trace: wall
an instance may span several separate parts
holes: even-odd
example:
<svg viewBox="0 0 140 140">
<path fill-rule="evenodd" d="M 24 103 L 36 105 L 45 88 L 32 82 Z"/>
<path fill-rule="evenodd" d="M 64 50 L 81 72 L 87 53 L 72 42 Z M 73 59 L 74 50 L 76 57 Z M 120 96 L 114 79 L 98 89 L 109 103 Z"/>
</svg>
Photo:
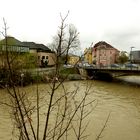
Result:
<svg viewBox="0 0 140 140">
<path fill-rule="evenodd" d="M 30 49 L 29 52 L 32 53 L 37 53 L 37 50 L 35 49 Z"/>
<path fill-rule="evenodd" d="M 69 58 L 68 63 L 72 65 L 75 65 L 77 62 L 78 64 L 79 58 L 78 56 L 69 56 Z"/>
<path fill-rule="evenodd" d="M 45 57 L 45 61 L 47 56 L 48 58 L 48 65 L 55 65 L 56 58 L 55 53 L 42 52 L 38 52 L 37 54 L 39 59 L 39 64 L 41 64 L 41 60 L 44 55 Z"/>
<path fill-rule="evenodd" d="M 93 59 L 96 61 L 96 65 L 99 66 L 109 66 L 111 64 L 116 63 L 117 58 L 119 54 L 119 50 L 118 52 L 115 48 L 96 48 L 96 52 L 94 49 Z"/>
<path fill-rule="evenodd" d="M 140 51 L 132 51 L 132 61 L 135 63 L 140 63 Z"/>
</svg>

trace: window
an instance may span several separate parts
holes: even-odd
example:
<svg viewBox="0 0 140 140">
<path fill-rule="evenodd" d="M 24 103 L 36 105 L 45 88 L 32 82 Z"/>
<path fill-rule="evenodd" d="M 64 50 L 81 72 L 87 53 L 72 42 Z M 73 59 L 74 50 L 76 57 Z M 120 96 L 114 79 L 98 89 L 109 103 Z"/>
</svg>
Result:
<svg viewBox="0 0 140 140">
<path fill-rule="evenodd" d="M 45 59 L 45 56 L 42 56 L 42 59 Z"/>
<path fill-rule="evenodd" d="M 48 59 L 48 56 L 46 56 L 46 59 Z"/>
</svg>

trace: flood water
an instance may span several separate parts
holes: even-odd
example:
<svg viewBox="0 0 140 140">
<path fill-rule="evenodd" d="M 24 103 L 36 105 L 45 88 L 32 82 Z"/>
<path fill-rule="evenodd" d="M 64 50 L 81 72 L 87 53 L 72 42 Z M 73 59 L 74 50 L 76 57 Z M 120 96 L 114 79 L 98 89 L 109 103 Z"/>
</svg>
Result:
<svg viewBox="0 0 140 140">
<path fill-rule="evenodd" d="M 87 140 L 94 140 L 100 132 L 104 125 L 109 113 L 110 113 L 109 121 L 107 123 L 106 127 L 101 136 L 102 136 L 101 140 L 140 140 L 140 87 L 136 86 L 132 86 L 127 84 L 119 83 L 112 83 L 99 81 L 95 81 L 75 81 L 65 82 L 65 86 L 69 88 L 70 89 L 74 89 L 76 84 L 80 86 L 80 93 L 83 92 L 87 83 L 88 82 L 89 85 L 92 84 L 91 91 L 90 89 L 91 95 L 90 93 L 91 98 L 95 99 L 97 104 L 92 113 L 88 116 L 88 120 L 90 120 L 86 133 L 88 134 Z M 2 106 L 1 104 L 0 109 L 0 140 L 8 140 L 12 139 L 12 132 L 13 128 L 10 117 L 9 112 L 9 108 L 6 106 Z M 0 90 L 0 102 L 4 102 L 4 101 L 8 100 L 8 96 L 4 90 Z M 25 88 L 30 92 L 30 96 L 34 96 L 34 87 L 36 86 L 30 86 Z M 39 84 L 39 90 L 43 93 L 45 90 L 45 84 L 41 84 L 40 86 Z"/>
</svg>

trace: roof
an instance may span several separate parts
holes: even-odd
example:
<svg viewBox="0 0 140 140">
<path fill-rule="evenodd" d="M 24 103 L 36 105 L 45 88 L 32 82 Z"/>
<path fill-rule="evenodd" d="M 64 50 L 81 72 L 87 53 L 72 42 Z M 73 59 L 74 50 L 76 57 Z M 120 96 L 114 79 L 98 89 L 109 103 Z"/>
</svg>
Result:
<svg viewBox="0 0 140 140">
<path fill-rule="evenodd" d="M 116 49 L 117 51 L 117 49 L 112 46 L 104 41 L 100 41 L 94 45 L 93 48 L 96 48 L 101 45 L 104 45 L 108 48 Z M 118 50 L 118 51 L 119 51 L 120 50 Z"/>
<path fill-rule="evenodd" d="M 12 46 L 21 46 L 28 47 L 26 46 L 20 41 L 13 37 L 9 36 L 5 37 L 7 38 L 7 45 Z M 0 45 L 5 45 L 6 43 L 6 39 L 4 39 L 0 41 Z"/>
<path fill-rule="evenodd" d="M 43 44 L 38 44 L 34 42 L 24 42 L 23 41 L 24 45 L 29 46 L 30 49 L 36 49 L 39 53 L 41 51 L 48 52 L 52 52 L 51 49 L 48 48 L 48 47 Z"/>
<path fill-rule="evenodd" d="M 22 42 L 13 37 L 9 36 L 7 36 L 7 45 L 10 46 L 19 46 L 26 47 L 30 49 L 35 49 L 39 52 L 43 52 L 42 51 L 44 52 L 55 53 L 50 50 L 52 49 L 50 49 L 46 46 L 43 44 L 38 44 L 34 42 Z M 2 39 L 4 40 L 0 40 L 0 45 L 5 45 L 6 41 L 6 39 Z"/>
</svg>

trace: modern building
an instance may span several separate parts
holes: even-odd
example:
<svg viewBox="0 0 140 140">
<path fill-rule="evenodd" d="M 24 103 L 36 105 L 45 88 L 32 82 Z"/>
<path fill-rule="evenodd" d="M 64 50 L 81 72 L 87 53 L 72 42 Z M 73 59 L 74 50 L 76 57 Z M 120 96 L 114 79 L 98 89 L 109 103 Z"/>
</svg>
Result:
<svg viewBox="0 0 140 140">
<path fill-rule="evenodd" d="M 29 53 L 29 47 L 25 45 L 20 41 L 13 37 L 9 36 L 7 36 L 7 37 L 1 40 L 0 41 L 0 67 L 7 67 L 7 59 L 5 53 L 6 55 L 6 51 L 9 57 L 10 55 L 9 60 L 9 61 L 13 62 L 14 58 L 15 60 L 17 56 L 21 54 Z"/>
<path fill-rule="evenodd" d="M 24 53 L 29 52 L 29 46 L 27 46 L 22 42 L 13 37 L 9 36 L 8 35 L 5 39 L 1 40 L 0 41 L 0 51 L 3 52 L 7 50 L 7 51 L 11 52 Z"/>
<path fill-rule="evenodd" d="M 135 63 L 139 63 L 140 65 L 140 50 L 136 50 L 138 51 L 133 51 L 131 52 L 132 56 L 132 62 Z"/>
<path fill-rule="evenodd" d="M 97 43 L 93 46 L 92 54 L 92 58 L 93 64 L 96 64 L 98 66 L 110 66 L 112 64 L 116 63 L 119 56 L 119 52 L 121 52 L 109 44 L 104 41 L 101 41 Z"/>
<path fill-rule="evenodd" d="M 21 54 L 30 53 L 37 57 L 38 59 L 38 63 L 39 65 L 44 67 L 47 66 L 51 66 L 55 65 L 56 57 L 55 53 L 52 51 L 46 46 L 42 44 L 38 44 L 33 42 L 22 42 L 13 37 L 9 36 L 8 37 L 4 38 L 6 39 L 0 40 L 0 66 L 6 65 L 6 60 L 5 55 L 2 55 L 7 51 L 9 52 L 9 56 L 11 54 L 16 54 L 16 56 Z"/>
<path fill-rule="evenodd" d="M 51 66 L 55 65 L 56 60 L 56 56 L 54 52 L 49 49 L 48 47 L 43 44 L 39 44 L 32 42 L 24 42 L 23 41 L 24 45 L 29 46 L 29 52 L 33 54 L 37 55 L 39 65 L 44 67 L 47 66 Z"/>
</svg>

